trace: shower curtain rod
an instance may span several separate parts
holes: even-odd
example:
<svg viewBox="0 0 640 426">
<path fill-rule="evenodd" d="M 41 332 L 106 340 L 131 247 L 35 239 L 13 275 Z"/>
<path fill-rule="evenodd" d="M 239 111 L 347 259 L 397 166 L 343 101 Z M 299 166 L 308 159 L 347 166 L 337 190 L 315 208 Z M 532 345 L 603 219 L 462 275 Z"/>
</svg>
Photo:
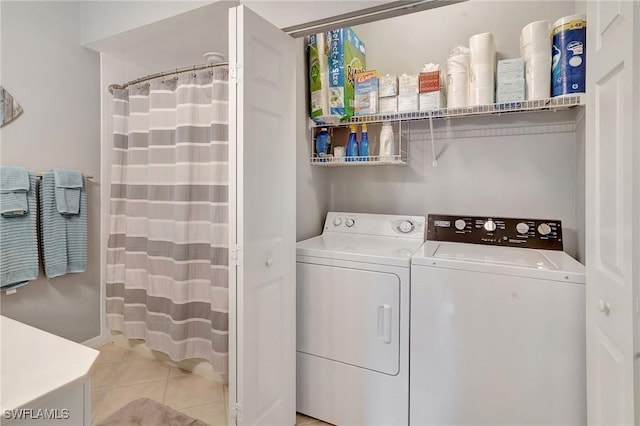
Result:
<svg viewBox="0 0 640 426">
<path fill-rule="evenodd" d="M 153 79 L 167 76 L 172 75 L 176 75 L 182 73 L 191 71 L 193 72 L 199 70 L 221 66 L 228 66 L 228 62 L 218 62 L 216 63 L 212 63 L 192 66 L 190 67 L 185 67 L 177 69 L 153 74 L 134 80 L 133 80 L 121 85 L 117 84 L 112 84 L 108 86 L 108 90 L 112 95 L 114 89 L 125 89 L 126 87 Z"/>
</svg>

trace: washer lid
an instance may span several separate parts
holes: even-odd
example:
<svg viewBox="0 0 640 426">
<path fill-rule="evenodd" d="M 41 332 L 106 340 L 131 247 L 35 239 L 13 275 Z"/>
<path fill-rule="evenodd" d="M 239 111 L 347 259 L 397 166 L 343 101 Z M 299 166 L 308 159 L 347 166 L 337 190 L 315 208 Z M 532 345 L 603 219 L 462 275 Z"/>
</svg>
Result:
<svg viewBox="0 0 640 426">
<path fill-rule="evenodd" d="M 297 243 L 297 255 L 323 258 L 328 259 L 344 260 L 392 266 L 410 267 L 410 258 L 422 244 L 422 240 L 418 239 L 395 237 L 383 237 L 367 235 L 359 235 L 335 233 L 324 233 L 326 234 L 306 240 Z"/>
<path fill-rule="evenodd" d="M 577 283 L 585 283 L 585 277 L 584 266 L 562 251 L 542 250 L 493 246 L 474 244 L 427 241 L 416 253 L 412 258 L 413 265 L 483 272 L 526 277 L 540 278 Z"/>
</svg>

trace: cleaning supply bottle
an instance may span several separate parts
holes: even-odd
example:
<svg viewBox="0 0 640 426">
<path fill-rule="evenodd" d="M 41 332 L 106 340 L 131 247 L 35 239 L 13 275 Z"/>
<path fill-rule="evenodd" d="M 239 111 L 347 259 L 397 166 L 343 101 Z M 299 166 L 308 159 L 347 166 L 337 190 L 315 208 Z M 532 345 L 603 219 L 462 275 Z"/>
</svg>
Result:
<svg viewBox="0 0 640 426">
<path fill-rule="evenodd" d="M 390 122 L 384 122 L 380 134 L 380 142 L 379 153 L 380 161 L 385 162 L 389 162 L 393 161 L 393 156 L 395 156 L 395 149 L 393 129 Z"/>
<path fill-rule="evenodd" d="M 316 152 L 317 156 L 321 158 L 320 161 L 324 162 L 326 156 L 330 153 L 331 149 L 331 138 L 327 128 L 321 128 L 320 132 L 316 135 Z"/>
<path fill-rule="evenodd" d="M 362 124 L 362 129 L 361 138 L 359 146 L 359 157 L 364 157 L 359 160 L 361 161 L 369 161 L 370 151 L 370 147 L 368 137 L 367 124 Z"/>
<path fill-rule="evenodd" d="M 357 157 L 359 152 L 357 137 L 356 133 L 357 125 L 352 123 L 350 126 L 350 133 L 348 139 L 346 151 L 346 161 L 357 161 Z"/>
</svg>

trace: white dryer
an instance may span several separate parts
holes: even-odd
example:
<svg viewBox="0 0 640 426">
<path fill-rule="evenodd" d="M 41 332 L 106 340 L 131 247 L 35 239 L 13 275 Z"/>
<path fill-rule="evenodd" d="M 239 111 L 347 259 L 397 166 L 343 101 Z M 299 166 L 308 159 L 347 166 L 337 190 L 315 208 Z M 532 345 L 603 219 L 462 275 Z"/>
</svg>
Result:
<svg viewBox="0 0 640 426">
<path fill-rule="evenodd" d="M 560 221 L 508 219 L 428 215 L 427 241 L 412 260 L 410 424 L 415 425 L 586 425 L 585 299 L 585 275 L 584 266 L 562 251 L 562 230 Z"/>
<path fill-rule="evenodd" d="M 297 244 L 297 411 L 336 425 L 407 425 L 409 418 L 409 336 L 410 258 L 424 241 L 425 217 L 328 212 L 323 234 Z"/>
</svg>

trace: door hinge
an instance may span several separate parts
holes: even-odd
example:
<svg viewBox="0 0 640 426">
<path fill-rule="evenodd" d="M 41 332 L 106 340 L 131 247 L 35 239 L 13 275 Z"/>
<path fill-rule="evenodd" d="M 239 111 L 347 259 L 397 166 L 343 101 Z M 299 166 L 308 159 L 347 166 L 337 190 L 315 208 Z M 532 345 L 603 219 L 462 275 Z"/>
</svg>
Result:
<svg viewBox="0 0 640 426">
<path fill-rule="evenodd" d="M 237 246 L 231 248 L 231 259 L 236 262 L 234 263 L 238 266 L 241 266 L 243 263 L 243 255 L 242 246 L 240 245 L 235 245 Z"/>
<path fill-rule="evenodd" d="M 242 83 L 242 79 L 243 75 L 242 70 L 242 64 L 240 63 L 234 63 L 236 64 L 231 64 L 229 69 L 230 77 L 231 81 L 237 84 Z"/>
<path fill-rule="evenodd" d="M 242 407 L 240 404 L 236 403 L 232 405 L 230 412 L 230 416 L 231 420 L 235 422 L 236 425 L 241 425 L 242 423 Z"/>
</svg>

